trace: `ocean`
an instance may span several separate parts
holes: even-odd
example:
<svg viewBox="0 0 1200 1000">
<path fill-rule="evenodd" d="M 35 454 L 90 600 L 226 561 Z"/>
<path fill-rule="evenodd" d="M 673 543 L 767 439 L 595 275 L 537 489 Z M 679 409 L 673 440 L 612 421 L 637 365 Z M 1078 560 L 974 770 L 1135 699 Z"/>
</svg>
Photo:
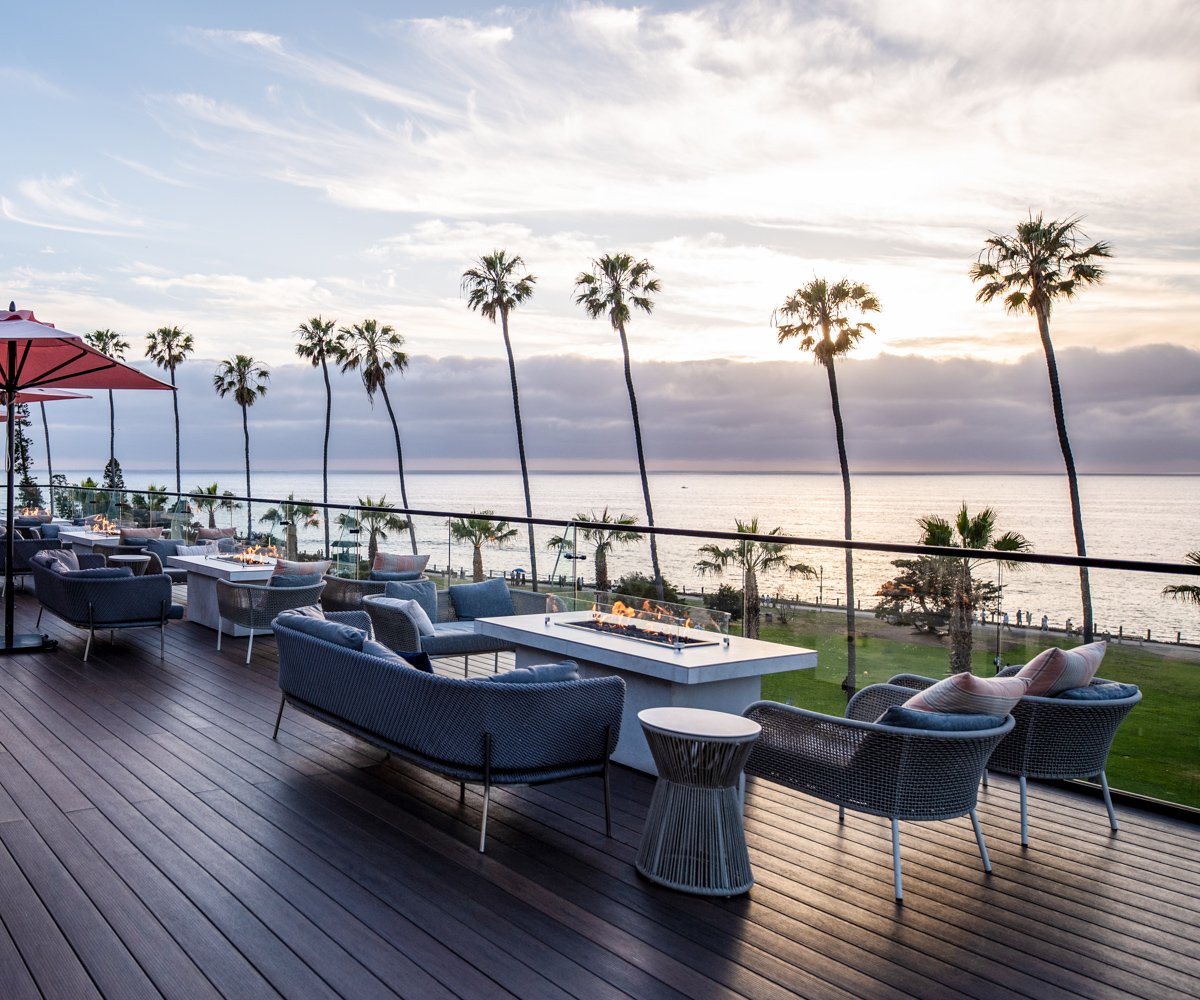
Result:
<svg viewBox="0 0 1200 1000">
<path fill-rule="evenodd" d="M 951 520 L 964 501 L 973 514 L 987 505 L 997 509 L 997 530 L 1022 532 L 1039 553 L 1074 554 L 1066 478 L 1058 475 L 923 475 L 859 474 L 852 478 L 855 539 L 888 542 L 917 542 L 919 517 L 935 513 Z M 842 493 L 839 475 L 663 473 L 650 476 L 656 522 L 659 526 L 732 531 L 735 519 L 758 517 L 761 530 L 807 537 L 839 538 L 842 534 Z M 1176 562 L 1200 546 L 1196 516 L 1200 476 L 1080 476 L 1087 549 L 1092 556 Z M 1200 642 L 1200 609 L 1162 597 L 1163 585 L 1181 580 L 1158 575 L 1095 570 L 1091 573 L 1097 629 L 1173 640 L 1180 631 L 1185 641 Z M 645 517 L 637 474 L 533 474 L 531 484 L 535 516 L 567 519 L 596 509 Z M 521 515 L 525 505 L 518 475 L 506 473 L 410 473 L 406 479 L 412 509 L 468 511 L 490 509 L 502 515 Z M 1062 628 L 1068 618 L 1080 624 L 1077 570 L 1038 566 L 1004 571 L 1004 608 L 1015 625 L 1017 609 Z M 840 550 L 816 548 L 796 551 L 792 558 L 818 568 L 819 579 L 795 579 L 776 573 L 759 581 L 762 592 L 832 602 L 844 594 L 844 558 Z M 331 473 L 330 502 L 350 503 L 367 496 L 399 506 L 400 492 L 395 473 Z M 694 569 L 699 541 L 665 538 L 658 542 L 663 573 L 676 586 L 715 588 L 721 578 L 700 578 Z M 471 547 L 449 543 L 445 519 L 417 518 L 419 549 L 432 553 L 432 565 L 470 568 Z M 321 499 L 320 472 L 253 474 L 255 496 Z M 896 573 L 887 554 L 859 553 L 855 557 L 856 596 L 861 607 L 871 608 L 878 585 Z M 528 548 L 524 531 L 510 545 L 484 551 L 485 568 L 496 572 L 528 567 Z M 620 547 L 609 556 L 611 578 L 632 570 L 650 572 L 647 545 Z M 184 488 L 212 482 L 241 495 L 245 473 L 226 470 L 184 473 Z M 544 545 L 558 529 L 538 528 L 538 569 L 571 577 L 576 570 Z M 126 474 L 129 488 L 174 482 L 174 469 Z M 406 552 L 407 540 L 402 532 L 381 547 Z M 324 535 L 320 528 L 302 531 L 301 540 L 315 542 Z M 235 524 L 245 526 L 245 510 L 233 514 Z"/>
</svg>

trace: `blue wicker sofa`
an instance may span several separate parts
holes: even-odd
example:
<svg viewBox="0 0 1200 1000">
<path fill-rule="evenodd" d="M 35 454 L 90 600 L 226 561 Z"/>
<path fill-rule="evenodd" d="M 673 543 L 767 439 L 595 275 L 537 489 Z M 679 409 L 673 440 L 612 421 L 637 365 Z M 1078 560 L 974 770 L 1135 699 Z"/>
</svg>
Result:
<svg viewBox="0 0 1200 1000">
<path fill-rule="evenodd" d="M 360 618 L 359 629 L 345 628 L 331 639 L 313 633 L 322 630 L 302 614 L 283 613 L 272 622 L 278 649 L 281 700 L 274 735 L 286 704 L 421 767 L 459 782 L 483 785 L 479 851 L 484 852 L 491 788 L 496 785 L 535 784 L 582 777 L 599 777 L 603 780 L 606 832 L 611 836 L 608 766 L 619 737 L 625 692 L 624 681 L 616 677 L 545 681 L 525 673 L 533 682 L 503 683 L 494 678 L 466 680 L 441 676 L 415 667 L 369 639 L 370 622 L 364 612 L 346 612 L 335 615 L 340 624 Z"/>
</svg>

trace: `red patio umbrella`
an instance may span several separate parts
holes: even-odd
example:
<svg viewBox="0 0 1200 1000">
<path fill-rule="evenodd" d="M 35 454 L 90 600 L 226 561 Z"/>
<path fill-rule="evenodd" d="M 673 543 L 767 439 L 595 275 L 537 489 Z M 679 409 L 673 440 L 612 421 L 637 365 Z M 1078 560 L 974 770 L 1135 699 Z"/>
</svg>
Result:
<svg viewBox="0 0 1200 1000">
<path fill-rule="evenodd" d="M 5 548 L 4 641 L 0 655 L 38 651 L 53 648 L 57 642 L 42 634 L 14 635 L 14 598 L 12 577 L 14 525 L 14 408 L 23 392 L 38 389 L 84 388 L 95 389 L 160 389 L 174 391 L 172 386 L 102 354 L 86 345 L 82 338 L 37 320 L 31 311 L 12 309 L 0 312 L 0 387 L 7 421 L 6 438 L 7 503 Z"/>
</svg>

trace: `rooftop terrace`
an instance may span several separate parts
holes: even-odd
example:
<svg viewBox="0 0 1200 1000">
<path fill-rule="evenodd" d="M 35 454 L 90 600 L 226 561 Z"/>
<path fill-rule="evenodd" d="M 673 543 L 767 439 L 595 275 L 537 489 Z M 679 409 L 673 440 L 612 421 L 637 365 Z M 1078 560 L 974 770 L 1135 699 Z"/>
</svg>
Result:
<svg viewBox="0 0 1200 1000">
<path fill-rule="evenodd" d="M 171 624 L 163 663 L 155 630 L 120 633 L 81 663 L 82 634 L 45 615 L 41 627 L 63 641 L 55 652 L 0 659 L 0 980 L 5 998 L 110 996 L 475 997 L 1117 997 L 1196 996 L 1200 979 L 1200 827 L 1120 806 L 1121 833 L 1111 837 L 1099 802 L 1067 789 L 1033 786 L 1031 849 L 1020 849 L 1015 783 L 997 777 L 979 799 L 995 874 L 982 874 L 968 821 L 904 825 L 905 905 L 892 902 L 888 823 L 851 812 L 839 827 L 836 808 L 771 785 L 749 781 L 745 825 L 757 883 L 748 897 L 714 901 L 675 893 L 640 880 L 632 865 L 653 781 L 618 766 L 614 776 L 614 837 L 606 840 L 596 781 L 493 792 L 487 855 L 477 853 L 478 793 L 459 805 L 458 786 L 396 761 L 296 712 L 286 711 L 278 743 L 269 738 L 278 701 L 274 642 L 260 641 L 247 667 L 241 640 L 216 653 L 213 632 L 188 622 Z M 37 602 L 19 595 L 18 628 L 31 630 Z"/>
</svg>

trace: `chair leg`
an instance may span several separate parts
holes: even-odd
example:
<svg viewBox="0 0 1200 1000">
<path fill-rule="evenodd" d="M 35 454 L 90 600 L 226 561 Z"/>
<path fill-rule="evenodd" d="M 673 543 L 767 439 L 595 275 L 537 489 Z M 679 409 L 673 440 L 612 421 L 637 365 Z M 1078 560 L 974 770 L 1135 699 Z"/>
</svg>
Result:
<svg viewBox="0 0 1200 1000">
<path fill-rule="evenodd" d="M 486 835 L 487 830 L 488 810 L 490 802 L 490 783 L 484 785 L 483 806 L 480 832 L 479 853 L 485 853 Z"/>
<path fill-rule="evenodd" d="M 1020 806 L 1021 844 L 1023 848 L 1028 846 L 1028 804 L 1027 781 L 1025 775 L 1019 776 Z"/>
<path fill-rule="evenodd" d="M 900 853 L 900 841 L 899 820 L 894 817 L 891 821 L 892 827 L 892 843 L 895 898 L 898 903 L 902 903 L 903 899 L 902 879 Z"/>
<path fill-rule="evenodd" d="M 218 618 L 217 637 L 217 643 L 216 648 L 219 653 L 221 651 L 223 630 L 223 619 Z"/>
<path fill-rule="evenodd" d="M 460 805 L 465 804 L 465 782 L 460 780 Z"/>
<path fill-rule="evenodd" d="M 94 639 L 94 627 L 89 627 L 88 637 L 85 646 L 85 654 L 84 652 L 83 662 L 87 662 L 90 654 L 90 650 Z"/>
<path fill-rule="evenodd" d="M 1105 803 L 1109 818 L 1111 831 L 1118 832 L 1118 825 L 1109 787 L 1106 776 L 1106 772 L 1102 771 L 1099 776 Z"/>
<path fill-rule="evenodd" d="M 469 654 L 464 655 L 464 678 L 468 678 L 469 664 Z"/>
<path fill-rule="evenodd" d="M 981 826 L 978 819 L 976 811 L 972 809 L 969 814 L 973 826 L 978 847 L 983 864 L 983 868 L 986 873 L 990 874 L 992 870 Z"/>
<path fill-rule="evenodd" d="M 160 661 L 165 659 L 165 630 L 166 626 L 165 623 L 160 626 Z"/>
<path fill-rule="evenodd" d="M 612 838 L 611 810 L 610 777 L 610 761 L 606 759 L 602 776 L 604 801 L 606 832 L 606 837 Z"/>
<path fill-rule="evenodd" d="M 40 624 L 44 607 L 39 606 L 39 610 L 36 622 L 35 623 L 35 628 L 40 628 Z M 4 587 L 0 586 L 0 596 L 2 596 Z"/>
<path fill-rule="evenodd" d="M 248 639 L 245 663 L 248 664 L 250 663 L 254 637 L 254 630 L 251 628 Z"/>
<path fill-rule="evenodd" d="M 988 789 L 988 773 L 985 768 L 982 775 L 982 780 L 981 782 L 984 789 Z"/>
<path fill-rule="evenodd" d="M 286 699 L 285 696 L 281 694 L 281 698 L 273 730 L 272 739 L 276 741 L 280 725 Z"/>
<path fill-rule="evenodd" d="M 845 811 L 844 806 L 839 805 L 838 814 L 838 818 L 839 824 L 844 824 L 845 818 Z"/>
</svg>

